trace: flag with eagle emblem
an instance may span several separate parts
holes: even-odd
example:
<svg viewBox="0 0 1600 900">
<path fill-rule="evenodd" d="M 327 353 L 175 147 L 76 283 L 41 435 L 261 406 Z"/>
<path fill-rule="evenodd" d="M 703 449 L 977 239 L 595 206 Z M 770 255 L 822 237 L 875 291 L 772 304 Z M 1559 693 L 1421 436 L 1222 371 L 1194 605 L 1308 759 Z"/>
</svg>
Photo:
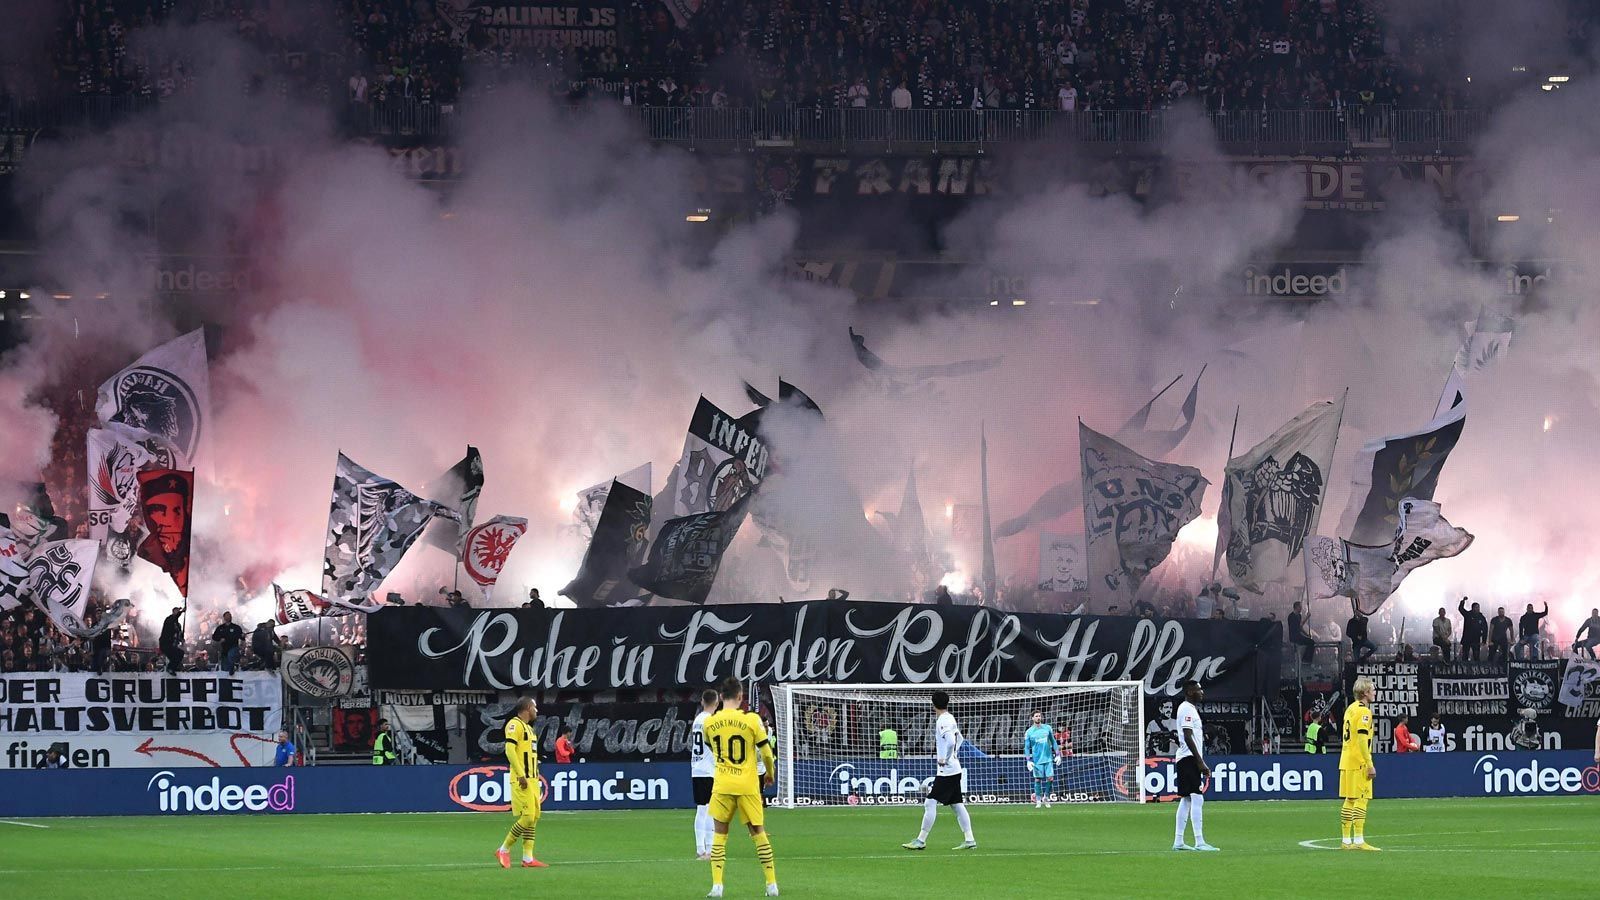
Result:
<svg viewBox="0 0 1600 900">
<path fill-rule="evenodd" d="M 1219 541 L 1225 542 L 1229 572 L 1237 586 L 1259 594 L 1269 582 L 1299 586 L 1306 570 L 1298 560 L 1308 537 L 1316 533 L 1343 410 L 1342 400 L 1316 402 L 1248 452 L 1228 461 L 1219 516 Z"/>
<path fill-rule="evenodd" d="M 527 532 L 528 521 L 524 518 L 497 516 L 467 531 L 460 563 L 470 579 L 484 589 L 486 595 L 491 591 L 518 540 Z"/>
</svg>

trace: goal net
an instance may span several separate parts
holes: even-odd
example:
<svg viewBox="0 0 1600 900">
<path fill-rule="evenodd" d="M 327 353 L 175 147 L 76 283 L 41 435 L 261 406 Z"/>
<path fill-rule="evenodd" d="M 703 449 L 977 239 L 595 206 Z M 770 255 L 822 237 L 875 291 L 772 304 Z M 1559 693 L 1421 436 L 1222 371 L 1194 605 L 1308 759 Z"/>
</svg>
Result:
<svg viewBox="0 0 1600 900">
<path fill-rule="evenodd" d="M 963 787 L 968 803 L 1033 803 L 1036 783 L 1025 758 L 1025 733 L 1036 710 L 1055 735 L 1060 756 L 1042 799 L 1055 801 L 1102 802 L 1143 801 L 1143 698 L 1141 682 L 1025 683 L 962 685 L 778 685 L 773 688 L 778 767 L 778 802 L 786 806 L 921 804 L 936 771 L 932 690 L 945 690 L 951 698 L 950 709 L 966 741 L 959 754 L 965 770 Z"/>
</svg>

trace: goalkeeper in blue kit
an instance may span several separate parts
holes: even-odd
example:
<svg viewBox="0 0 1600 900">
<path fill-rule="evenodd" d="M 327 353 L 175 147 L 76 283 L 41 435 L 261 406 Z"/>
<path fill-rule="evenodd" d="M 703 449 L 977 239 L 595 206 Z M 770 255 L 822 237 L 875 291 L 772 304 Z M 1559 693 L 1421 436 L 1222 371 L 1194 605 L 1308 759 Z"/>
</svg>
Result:
<svg viewBox="0 0 1600 900">
<path fill-rule="evenodd" d="M 1055 773 L 1055 766 L 1060 760 L 1060 753 L 1054 731 L 1049 725 L 1044 724 L 1042 711 L 1035 711 L 1032 715 L 1032 725 L 1024 735 L 1023 752 L 1033 783 L 1033 796 L 1036 808 L 1049 808 Z"/>
</svg>

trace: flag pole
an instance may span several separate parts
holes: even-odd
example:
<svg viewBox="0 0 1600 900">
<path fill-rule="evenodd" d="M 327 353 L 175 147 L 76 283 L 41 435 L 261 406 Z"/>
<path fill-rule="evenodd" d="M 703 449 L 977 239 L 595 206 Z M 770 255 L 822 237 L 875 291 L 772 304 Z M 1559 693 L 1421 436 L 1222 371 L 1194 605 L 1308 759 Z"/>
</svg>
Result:
<svg viewBox="0 0 1600 900">
<path fill-rule="evenodd" d="M 1234 452 L 1239 416 L 1242 405 L 1236 405 L 1236 412 L 1230 437 L 1229 447 L 1224 467 L 1224 489 L 1222 493 L 1222 502 L 1226 504 L 1229 500 L 1229 493 L 1227 489 L 1227 465 L 1231 460 Z M 1213 564 L 1207 586 L 1216 582 L 1216 575 L 1221 556 L 1221 553 L 1214 553 Z M 1218 540 L 1220 546 L 1225 547 L 1226 536 L 1219 531 Z M 1218 519 L 1220 523 L 1222 516 L 1222 511 L 1219 507 Z"/>
<path fill-rule="evenodd" d="M 1160 390 L 1149 402 L 1147 406 L 1152 404 L 1157 401 L 1172 387 L 1176 385 L 1183 377 L 1182 372 L 1167 385 Z"/>
<path fill-rule="evenodd" d="M 986 423 L 980 423 L 980 455 L 983 541 L 982 560 L 985 600 L 992 608 L 995 604 L 996 572 L 990 510 L 987 465 Z"/>
</svg>

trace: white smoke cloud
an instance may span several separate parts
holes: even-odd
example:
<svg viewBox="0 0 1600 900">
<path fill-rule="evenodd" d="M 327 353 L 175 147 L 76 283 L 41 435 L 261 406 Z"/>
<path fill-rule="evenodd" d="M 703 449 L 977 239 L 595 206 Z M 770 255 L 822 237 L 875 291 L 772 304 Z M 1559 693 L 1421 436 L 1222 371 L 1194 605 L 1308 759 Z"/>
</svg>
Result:
<svg viewBox="0 0 1600 900">
<path fill-rule="evenodd" d="M 978 428 L 988 427 L 995 521 L 1020 513 L 1048 486 L 1077 478 L 1076 418 L 1108 433 L 1180 371 L 1157 416 L 1171 416 L 1203 363 L 1200 420 L 1173 459 L 1201 467 L 1213 483 L 1197 530 L 1211 529 L 1236 404 L 1241 452 L 1312 400 L 1351 393 L 1322 531 L 1331 532 L 1345 501 L 1350 459 L 1364 440 L 1426 421 L 1467 321 L 1485 306 L 1522 313 L 1509 358 L 1473 379 L 1467 431 L 1436 495 L 1453 521 L 1479 535 L 1470 553 L 1414 574 L 1399 602 L 1430 610 L 1448 595 L 1569 600 L 1600 580 L 1583 547 L 1600 526 L 1584 487 L 1600 416 L 1595 407 L 1595 316 L 1588 303 L 1600 217 L 1591 91 L 1580 77 L 1567 89 L 1512 101 L 1477 151 L 1488 203 L 1555 227 L 1501 230 L 1470 242 L 1429 189 L 1390 190 L 1389 211 L 1370 216 L 1369 266 L 1344 297 L 1307 309 L 1236 299 L 1241 269 L 1289 246 L 1303 214 L 1295 184 L 1237 176 L 1179 181 L 1171 172 L 1230 171 L 1199 114 L 1174 113 L 1166 166 L 1143 197 L 1095 194 L 1064 174 L 1095 165 L 1024 150 L 1010 163 L 1029 176 L 1024 190 L 978 202 L 940 236 L 981 266 L 1029 274 L 1029 306 L 913 315 L 857 305 L 844 292 L 775 278 L 799 238 L 795 218 L 782 213 L 715 234 L 682 218 L 700 203 L 691 155 L 650 147 L 616 109 L 557 113 L 536 96 L 499 91 L 490 110 L 466 108 L 457 143 L 467 174 L 445 191 L 408 178 L 382 149 L 339 142 L 315 114 L 288 104 L 240 105 L 234 79 L 158 119 L 35 152 L 28 183 L 38 198 L 48 273 L 77 292 L 113 294 L 70 329 L 56 316 L 0 372 L 0 412 L 7 415 L 4 476 L 26 482 L 48 447 L 54 419 L 25 399 L 63 372 L 67 348 L 93 349 L 110 371 L 178 329 L 151 302 L 147 259 L 161 242 L 123 213 L 157 204 L 203 249 L 247 246 L 260 274 L 223 331 L 214 371 L 215 483 L 198 494 L 196 598 L 221 597 L 244 572 L 279 577 L 286 587 L 316 587 L 333 461 L 338 451 L 415 489 L 477 445 L 489 479 L 478 511 L 531 519 L 496 596 L 506 602 L 536 585 L 551 600 L 582 557 L 562 505 L 573 492 L 651 459 L 659 488 L 700 392 L 735 414 L 745 411 L 741 378 L 770 392 L 781 374 L 823 404 L 825 430 L 788 435 L 790 442 L 824 439 L 830 453 L 795 466 L 773 501 L 819 530 L 838 527 L 838 503 L 815 502 L 843 478 L 872 510 L 897 510 L 907 470 L 915 465 L 930 530 L 948 540 L 945 504 L 978 501 Z M 854 324 L 881 356 L 900 365 L 1002 355 L 998 369 L 887 394 L 853 359 L 845 327 Z M 1520 307 L 1473 258 L 1562 259 L 1537 301 Z M 768 596 L 780 590 L 774 561 L 749 523 L 728 563 L 727 584 Z M 180 48 L 203 42 L 210 71 L 246 74 L 254 61 L 219 35 L 172 29 L 151 38 Z M 450 582 L 448 557 L 419 547 L 386 589 Z M 1001 572 L 1032 583 L 1037 542 L 1029 532 L 1001 543 Z M 828 574 L 855 591 L 876 561 L 852 560 Z M 1254 339 L 1256 357 L 1243 363 L 1218 351 Z"/>
</svg>

